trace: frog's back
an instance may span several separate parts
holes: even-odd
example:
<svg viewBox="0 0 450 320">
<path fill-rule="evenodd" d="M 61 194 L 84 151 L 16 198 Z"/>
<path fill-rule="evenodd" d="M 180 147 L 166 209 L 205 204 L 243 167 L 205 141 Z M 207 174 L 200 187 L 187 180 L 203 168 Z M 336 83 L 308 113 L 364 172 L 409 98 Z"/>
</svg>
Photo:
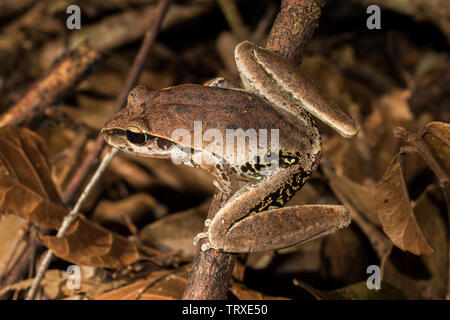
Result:
<svg viewBox="0 0 450 320">
<path fill-rule="evenodd" d="M 215 129 L 220 131 L 225 139 L 228 129 L 234 130 L 241 129 L 245 132 L 250 129 L 254 129 L 258 135 L 261 129 L 266 129 L 268 137 L 268 146 L 270 146 L 271 129 L 278 129 L 279 148 L 282 164 L 292 164 L 300 162 L 310 163 L 312 158 L 319 157 L 321 149 L 319 134 L 311 118 L 306 114 L 305 125 L 296 125 L 288 120 L 288 116 L 279 113 L 265 100 L 254 94 L 239 90 L 200 86 L 201 85 L 182 85 L 157 91 L 153 91 L 143 87 L 138 87 L 131 92 L 128 101 L 127 112 L 130 119 L 130 113 L 135 113 L 131 116 L 143 122 L 150 131 L 162 136 L 171 137 L 174 130 L 179 129 L 185 129 L 193 135 L 194 131 L 194 121 L 201 121 L 203 134 L 207 129 Z"/>
</svg>

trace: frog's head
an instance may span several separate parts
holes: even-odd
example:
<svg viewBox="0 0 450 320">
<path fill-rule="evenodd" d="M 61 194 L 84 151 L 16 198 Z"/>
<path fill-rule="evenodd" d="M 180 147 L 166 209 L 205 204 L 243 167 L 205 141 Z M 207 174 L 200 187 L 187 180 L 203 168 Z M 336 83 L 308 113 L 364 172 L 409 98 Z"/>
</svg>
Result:
<svg viewBox="0 0 450 320">
<path fill-rule="evenodd" d="M 173 147 L 178 143 L 172 140 L 170 136 L 165 136 L 163 131 L 154 132 L 151 125 L 146 118 L 147 108 L 147 104 L 151 99 L 153 94 L 158 93 L 145 87 L 139 86 L 132 90 L 128 97 L 127 107 L 115 114 L 113 118 L 106 123 L 102 129 L 102 133 L 107 143 L 123 151 L 145 157 L 160 158 L 169 158 Z"/>
</svg>

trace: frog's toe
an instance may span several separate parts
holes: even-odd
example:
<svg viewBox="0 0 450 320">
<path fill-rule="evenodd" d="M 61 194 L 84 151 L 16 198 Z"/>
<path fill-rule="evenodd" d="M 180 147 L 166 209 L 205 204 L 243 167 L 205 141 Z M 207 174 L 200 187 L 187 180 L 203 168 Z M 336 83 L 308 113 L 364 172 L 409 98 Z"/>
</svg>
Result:
<svg viewBox="0 0 450 320">
<path fill-rule="evenodd" d="M 229 186 L 225 183 L 219 183 L 219 181 L 217 180 L 213 180 L 213 182 L 214 186 L 218 189 L 223 193 L 228 195 L 231 194 L 231 190 L 230 186 Z"/>
<path fill-rule="evenodd" d="M 207 251 L 212 248 L 211 244 L 208 242 L 203 244 L 202 243 L 201 250 L 203 251 Z"/>
<path fill-rule="evenodd" d="M 196 244 L 197 246 L 197 244 L 200 240 L 208 237 L 208 232 L 202 232 L 200 233 L 195 236 L 193 242 L 195 247 Z"/>
</svg>

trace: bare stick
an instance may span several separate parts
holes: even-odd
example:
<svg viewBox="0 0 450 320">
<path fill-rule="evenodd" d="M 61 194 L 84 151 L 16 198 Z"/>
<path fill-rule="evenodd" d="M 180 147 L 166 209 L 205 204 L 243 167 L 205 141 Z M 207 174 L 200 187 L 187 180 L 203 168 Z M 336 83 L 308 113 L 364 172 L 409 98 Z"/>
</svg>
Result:
<svg viewBox="0 0 450 320">
<path fill-rule="evenodd" d="M 278 53 L 288 60 L 300 63 L 307 46 L 314 32 L 318 25 L 318 21 L 321 13 L 321 9 L 325 3 L 325 0 L 283 0 L 280 13 L 278 14 L 266 43 L 266 48 Z"/>
<path fill-rule="evenodd" d="M 83 80 L 90 72 L 101 57 L 99 52 L 91 48 L 87 44 L 82 44 L 70 53 L 50 70 L 47 75 L 35 83 L 19 101 L 7 111 L 0 116 L 0 126 L 11 125 L 17 125 L 30 118 L 34 115 L 42 112 L 46 107 L 59 101 L 75 88 L 79 82 Z"/>
<path fill-rule="evenodd" d="M 282 5 L 282 9 L 276 20 L 272 29 L 271 34 L 266 47 L 277 52 L 287 59 L 291 59 L 302 56 L 315 28 L 317 27 L 317 21 L 320 16 L 320 9 L 325 1 L 301 1 L 283 0 Z M 235 262 L 236 255 L 212 249 L 204 252 L 200 249 L 203 242 L 208 240 L 204 239 L 199 244 L 185 291 L 182 299 L 210 300 L 226 299 L 228 288 Z M 216 192 L 214 199 L 208 214 L 208 219 L 213 219 L 215 215 L 222 205 L 228 200 L 227 196 L 220 192 Z M 295 24 L 297 20 L 302 21 L 303 28 L 294 30 L 289 29 L 288 25 Z M 283 8 L 289 8 L 293 9 L 286 14 Z M 280 46 L 274 45 L 278 43 L 282 43 L 287 45 Z M 279 18 L 282 13 L 284 18 L 279 22 Z M 311 7 L 315 14 L 311 16 Z M 289 16 L 289 12 L 296 13 Z M 285 23 L 286 16 L 289 23 Z"/>
<path fill-rule="evenodd" d="M 105 156 L 94 174 L 82 193 L 74 207 L 70 212 L 64 219 L 62 224 L 57 233 L 56 237 L 63 237 L 68 229 L 76 219 L 77 219 L 80 207 L 82 206 L 96 183 L 99 179 L 109 163 L 112 159 L 114 155 L 118 152 L 118 148 L 112 148 L 109 153 Z M 39 286 L 40 282 L 44 275 L 51 261 L 53 254 L 49 248 L 40 266 L 31 288 L 27 295 L 26 299 L 29 300 L 34 299 L 36 293 Z"/>
<path fill-rule="evenodd" d="M 116 101 L 114 112 L 116 112 L 125 107 L 128 94 L 135 85 L 141 74 L 144 64 L 153 45 L 171 0 L 160 0 L 155 13 L 155 18 L 151 21 L 149 25 L 143 41 L 133 63 L 133 65 L 128 75 L 123 88 Z M 96 161 L 101 153 L 105 144 L 104 138 L 100 134 L 95 141 L 94 147 L 86 157 L 75 174 L 62 196 L 63 201 L 67 204 L 71 203 L 76 194 L 88 175 L 95 165 Z"/>
<path fill-rule="evenodd" d="M 183 295 L 183 299 L 188 300 L 214 300 L 225 299 L 227 296 L 228 288 L 234 266 L 236 255 L 223 252 L 211 249 L 207 251 L 202 251 L 200 246 L 208 240 L 203 238 L 198 245 L 197 250 L 192 269 L 189 276 L 187 285 Z M 212 219 L 220 208 L 229 199 L 224 193 L 217 191 L 213 199 L 208 215 L 208 219 Z"/>
</svg>

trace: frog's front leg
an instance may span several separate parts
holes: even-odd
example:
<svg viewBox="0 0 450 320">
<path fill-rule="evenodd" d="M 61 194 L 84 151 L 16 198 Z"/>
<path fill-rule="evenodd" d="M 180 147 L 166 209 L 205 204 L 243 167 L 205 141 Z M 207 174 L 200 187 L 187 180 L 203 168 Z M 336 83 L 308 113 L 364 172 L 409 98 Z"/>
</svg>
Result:
<svg viewBox="0 0 450 320">
<path fill-rule="evenodd" d="M 236 192 L 217 213 L 211 222 L 208 231 L 209 242 L 204 249 L 209 247 L 235 253 L 256 252 L 284 248 L 296 244 L 308 241 L 326 235 L 349 225 L 351 220 L 349 212 L 344 206 L 336 205 L 309 205 L 281 208 L 309 178 L 310 173 L 303 171 L 300 166 L 296 165 L 288 168 L 281 168 L 273 175 L 264 177 L 256 183 L 248 184 Z"/>
<path fill-rule="evenodd" d="M 236 64 L 242 81 L 246 89 L 264 97 L 272 103 L 288 113 L 292 119 L 305 119 L 302 114 L 305 110 L 331 127 L 344 137 L 348 138 L 356 135 L 359 129 L 358 125 L 352 118 L 347 115 L 321 90 L 305 75 L 300 71 L 299 67 L 287 61 L 275 53 L 257 46 L 245 40 L 235 48 L 235 54 Z"/>
</svg>

